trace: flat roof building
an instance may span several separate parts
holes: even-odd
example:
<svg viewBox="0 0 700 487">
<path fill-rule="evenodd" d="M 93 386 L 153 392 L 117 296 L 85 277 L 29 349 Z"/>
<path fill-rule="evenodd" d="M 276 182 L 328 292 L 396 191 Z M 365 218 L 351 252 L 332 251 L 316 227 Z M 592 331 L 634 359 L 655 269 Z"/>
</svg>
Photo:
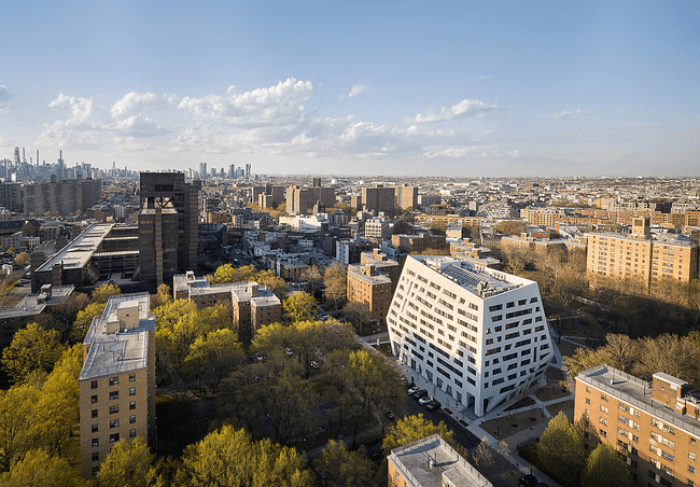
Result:
<svg viewBox="0 0 700 487">
<path fill-rule="evenodd" d="M 482 416 L 501 403 L 513 400 L 544 379 L 544 373 L 552 356 L 551 341 L 537 283 L 533 281 L 450 257 L 408 255 L 387 316 L 387 320 L 393 355 L 467 408 L 473 408 L 475 415 Z"/>
<path fill-rule="evenodd" d="M 80 394 L 80 426 L 81 472 L 84 478 L 92 478 L 99 470 L 100 463 L 107 457 L 113 444 L 121 439 L 129 442 L 140 436 L 149 445 L 155 440 L 155 317 L 150 310 L 150 295 L 145 293 L 110 296 L 102 315 L 94 319 L 83 342 L 84 363 L 78 379 Z"/>
</svg>

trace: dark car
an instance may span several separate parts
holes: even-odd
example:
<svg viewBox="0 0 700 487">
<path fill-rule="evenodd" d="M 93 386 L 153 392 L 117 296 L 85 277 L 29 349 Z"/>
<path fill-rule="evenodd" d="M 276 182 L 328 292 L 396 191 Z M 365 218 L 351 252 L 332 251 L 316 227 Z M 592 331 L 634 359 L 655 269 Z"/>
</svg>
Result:
<svg viewBox="0 0 700 487">
<path fill-rule="evenodd" d="M 431 411 L 434 410 L 440 409 L 441 405 L 442 404 L 438 401 L 434 399 L 433 400 L 425 405 L 426 409 Z"/>
<path fill-rule="evenodd" d="M 519 480 L 518 485 L 520 487 L 535 487 L 538 483 L 538 479 L 532 474 L 527 474 L 522 476 Z"/>
<path fill-rule="evenodd" d="M 417 401 L 423 397 L 428 395 L 428 391 L 424 389 L 420 389 L 412 394 L 412 398 Z"/>
</svg>

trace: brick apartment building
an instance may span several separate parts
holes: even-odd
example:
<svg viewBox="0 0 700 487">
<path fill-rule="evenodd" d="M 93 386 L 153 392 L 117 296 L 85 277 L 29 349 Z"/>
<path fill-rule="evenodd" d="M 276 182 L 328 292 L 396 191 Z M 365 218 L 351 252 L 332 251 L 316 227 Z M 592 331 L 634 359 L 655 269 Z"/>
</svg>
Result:
<svg viewBox="0 0 700 487">
<path fill-rule="evenodd" d="M 607 365 L 600 365 L 580 373 L 576 378 L 574 418 L 578 419 L 587 414 L 591 425 L 597 430 L 601 440 L 613 446 L 626 462 L 637 485 L 647 487 L 680 485 L 689 486 L 700 485 L 700 477 L 697 459 L 700 436 L 700 394 L 689 391 L 687 382 L 663 373 L 655 373 L 651 383 L 625 373 Z"/>
</svg>

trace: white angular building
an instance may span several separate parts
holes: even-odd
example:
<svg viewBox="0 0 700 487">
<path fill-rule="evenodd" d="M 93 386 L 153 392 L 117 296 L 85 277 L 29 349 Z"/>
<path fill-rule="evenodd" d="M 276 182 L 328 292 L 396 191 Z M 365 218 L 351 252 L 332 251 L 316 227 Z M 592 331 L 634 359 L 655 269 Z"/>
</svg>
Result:
<svg viewBox="0 0 700 487">
<path fill-rule="evenodd" d="M 418 256 L 408 255 L 387 316 L 390 338 L 394 356 L 467 408 L 472 408 L 477 416 L 483 416 L 497 405 L 514 398 L 539 382 L 544 383 L 545 370 L 552 357 L 552 344 L 537 283 L 533 281 L 446 256 Z"/>
</svg>

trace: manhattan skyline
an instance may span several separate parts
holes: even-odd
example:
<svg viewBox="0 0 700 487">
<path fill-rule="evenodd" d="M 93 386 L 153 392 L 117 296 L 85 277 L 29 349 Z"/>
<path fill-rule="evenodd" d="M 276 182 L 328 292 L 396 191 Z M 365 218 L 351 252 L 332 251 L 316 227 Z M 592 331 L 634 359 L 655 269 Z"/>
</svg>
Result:
<svg viewBox="0 0 700 487">
<path fill-rule="evenodd" d="M 6 48 L 0 55 L 0 157 L 11 158 L 15 146 L 26 147 L 28 157 L 40 149 L 42 161 L 54 162 L 62 148 L 67 165 L 82 161 L 103 168 L 116 166 L 143 170 L 185 169 L 206 161 L 210 167 L 252 164 L 255 173 L 488 177 L 579 176 L 697 176 L 700 129 L 700 27 L 698 2 L 652 1 L 577 2 L 539 1 L 505 2 L 298 2 L 233 3 L 137 2 L 99 5 L 94 2 L 37 3 L 32 1 L 4 6 L 5 24 L 0 36 Z"/>
</svg>

